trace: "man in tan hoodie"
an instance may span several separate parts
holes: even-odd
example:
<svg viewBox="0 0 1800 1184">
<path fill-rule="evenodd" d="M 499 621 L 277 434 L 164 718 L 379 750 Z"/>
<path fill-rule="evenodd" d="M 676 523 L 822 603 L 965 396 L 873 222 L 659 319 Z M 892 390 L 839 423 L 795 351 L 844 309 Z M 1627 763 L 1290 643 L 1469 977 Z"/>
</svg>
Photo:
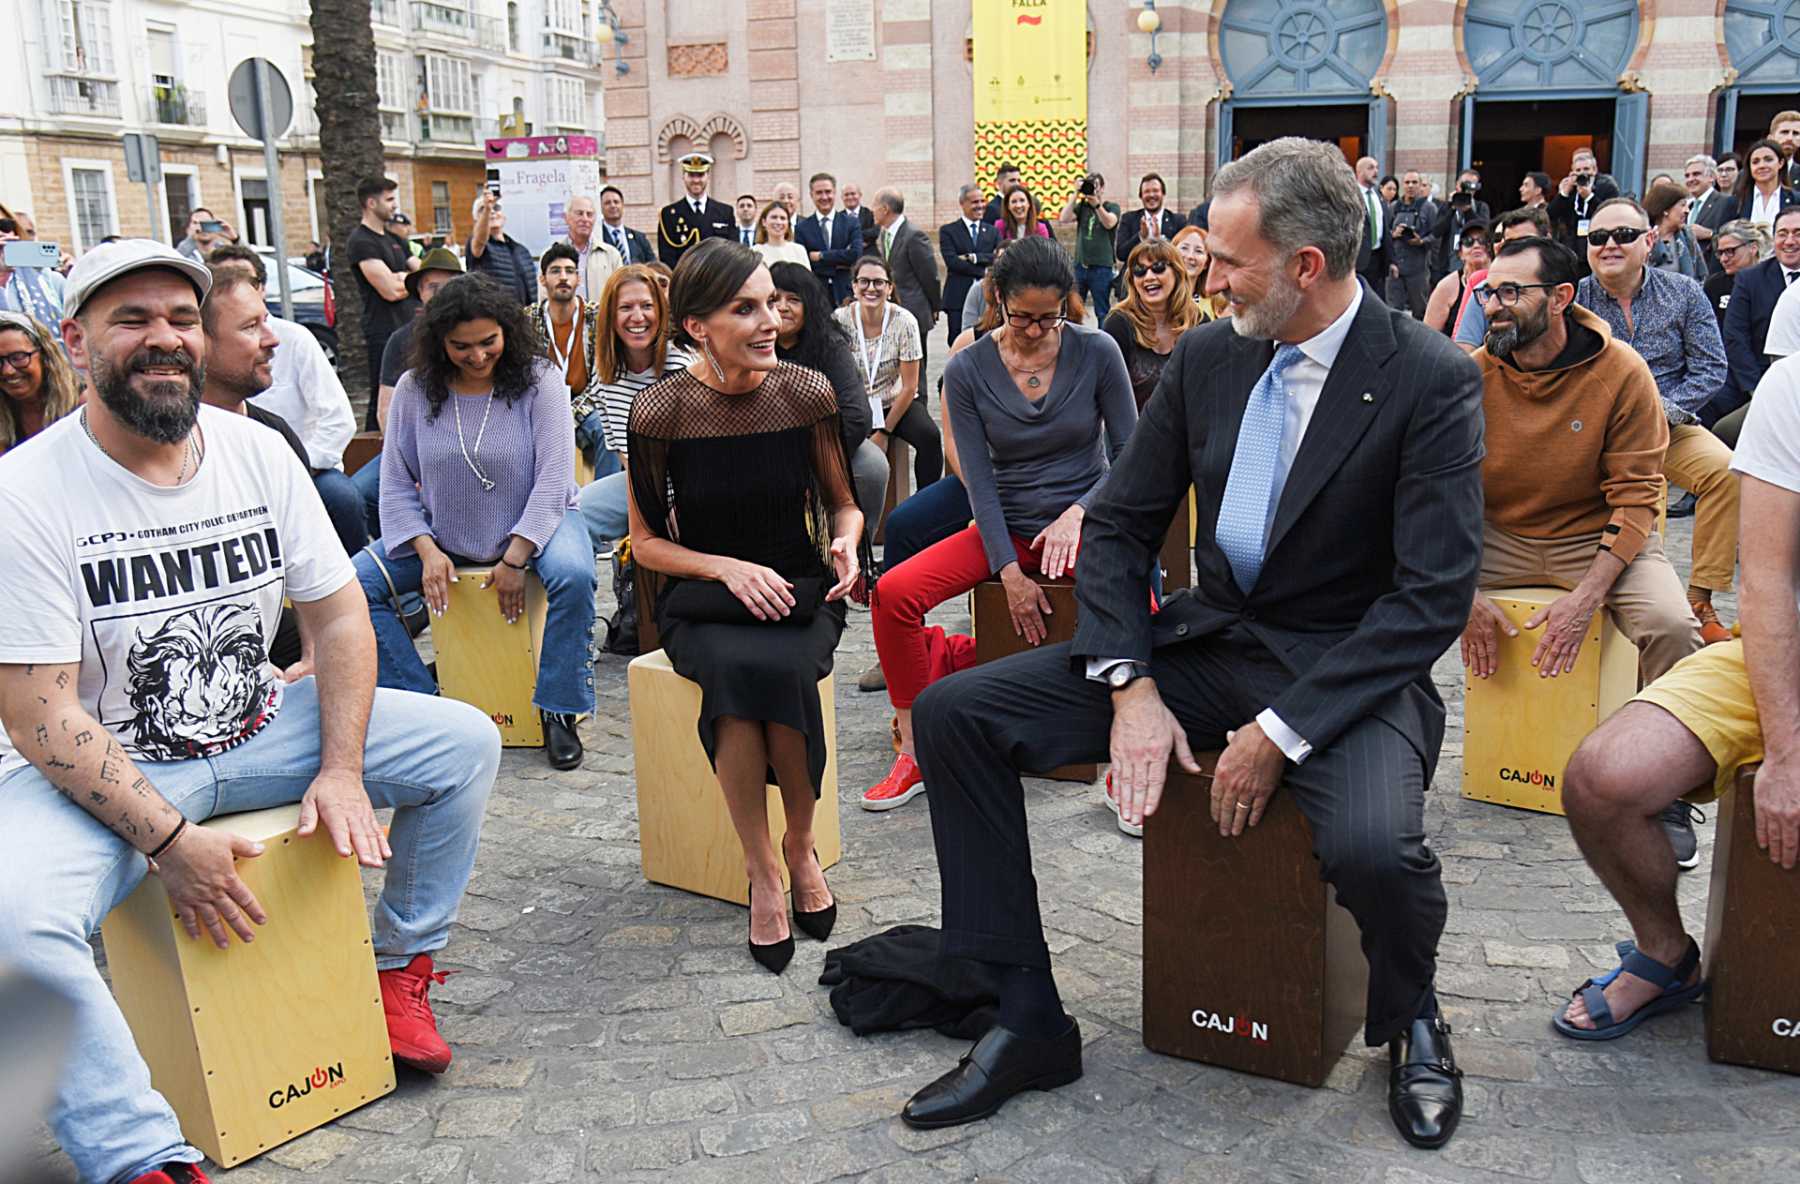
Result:
<svg viewBox="0 0 1800 1184">
<path fill-rule="evenodd" d="M 1591 618 L 1604 605 L 1641 652 L 1644 675 L 1653 680 L 1701 645 L 1699 628 L 1654 527 L 1669 432 L 1653 376 L 1638 353 L 1613 338 L 1606 321 L 1573 302 L 1578 276 L 1575 254 L 1551 239 L 1535 237 L 1504 244 L 1475 296 L 1482 300 L 1489 325 L 1485 345 L 1472 356 L 1483 368 L 1486 427 L 1484 552 L 1479 589 L 1551 584 L 1569 591 L 1528 620 L 1524 628 L 1544 631 L 1531 659 L 1542 678 L 1572 671 Z M 1462 642 L 1463 661 L 1477 677 L 1489 677 L 1498 665 L 1497 629 L 1515 632 L 1486 594 L 1478 590 Z"/>
</svg>

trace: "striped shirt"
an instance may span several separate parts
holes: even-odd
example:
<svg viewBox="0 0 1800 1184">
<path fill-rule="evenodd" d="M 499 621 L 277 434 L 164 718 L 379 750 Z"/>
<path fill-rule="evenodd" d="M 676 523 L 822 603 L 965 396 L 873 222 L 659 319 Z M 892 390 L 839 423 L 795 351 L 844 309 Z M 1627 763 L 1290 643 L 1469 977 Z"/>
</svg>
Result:
<svg viewBox="0 0 1800 1184">
<path fill-rule="evenodd" d="M 621 373 L 617 381 L 610 383 L 596 382 L 588 389 L 599 396 L 596 409 L 589 397 L 583 397 L 580 420 L 597 409 L 601 415 L 605 449 L 622 454 L 627 452 L 628 423 L 631 410 L 637 394 L 667 374 L 691 364 L 692 356 L 684 348 L 671 346 L 660 373 L 653 369 Z"/>
</svg>

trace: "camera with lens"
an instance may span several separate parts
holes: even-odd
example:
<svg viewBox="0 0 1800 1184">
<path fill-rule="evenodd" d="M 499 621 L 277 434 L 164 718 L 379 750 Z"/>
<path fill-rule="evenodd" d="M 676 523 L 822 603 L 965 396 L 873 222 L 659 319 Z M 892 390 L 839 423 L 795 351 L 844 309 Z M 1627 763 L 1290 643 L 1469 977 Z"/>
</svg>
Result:
<svg viewBox="0 0 1800 1184">
<path fill-rule="evenodd" d="M 1097 194 L 1098 178 L 1097 174 L 1090 174 L 1083 178 L 1079 185 L 1078 190 L 1079 195 L 1086 197 L 1092 197 Z"/>
</svg>

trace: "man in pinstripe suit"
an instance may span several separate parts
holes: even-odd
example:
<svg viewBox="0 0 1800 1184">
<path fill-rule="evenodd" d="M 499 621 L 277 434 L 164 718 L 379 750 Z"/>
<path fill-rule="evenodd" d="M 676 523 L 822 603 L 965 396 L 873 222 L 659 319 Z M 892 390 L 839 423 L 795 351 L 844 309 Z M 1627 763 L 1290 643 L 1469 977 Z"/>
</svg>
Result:
<svg viewBox="0 0 1800 1184">
<path fill-rule="evenodd" d="M 1359 922 L 1371 970 L 1365 1039 L 1391 1045 L 1390 1112 L 1403 1137 L 1421 1147 L 1443 1146 L 1461 1115 L 1461 1086 L 1433 989 L 1436 950 L 1447 912 L 1439 865 L 1423 835 L 1423 799 L 1441 744 L 1445 714 L 1429 670 L 1465 625 L 1481 554 L 1481 376 L 1465 355 L 1361 286 L 1353 269 L 1367 214 L 1337 147 L 1293 138 L 1270 142 L 1220 171 L 1212 199 L 1209 292 L 1229 294 L 1232 320 L 1186 333 L 1083 527 L 1076 640 L 950 676 L 918 699 L 914 718 L 943 883 L 944 953 L 1003 966 L 1000 1022 L 952 1072 L 915 1095 L 902 1116 L 914 1126 L 947 1126 L 989 1114 L 1015 1092 L 1070 1082 L 1081 1074 L 1079 1028 L 1062 1011 L 1043 938 L 1018 771 L 1110 758 L 1122 816 L 1136 823 L 1155 812 L 1171 755 L 1193 770 L 1190 748 L 1222 748 L 1209 807 L 1226 835 L 1257 824 L 1273 792 L 1291 792 L 1310 823 L 1324 875 Z M 1198 488 L 1197 585 L 1149 615 L 1146 574 L 1189 483 Z"/>
</svg>

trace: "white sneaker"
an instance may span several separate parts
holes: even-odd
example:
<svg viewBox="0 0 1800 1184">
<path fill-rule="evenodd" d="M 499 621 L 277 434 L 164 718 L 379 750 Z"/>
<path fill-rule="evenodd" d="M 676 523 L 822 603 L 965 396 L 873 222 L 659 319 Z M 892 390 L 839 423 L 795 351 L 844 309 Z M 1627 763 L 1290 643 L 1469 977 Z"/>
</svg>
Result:
<svg viewBox="0 0 1800 1184">
<path fill-rule="evenodd" d="M 1117 801 L 1111 791 L 1111 773 L 1109 772 L 1103 782 L 1103 793 L 1105 802 L 1110 811 L 1114 813 L 1118 829 L 1123 833 L 1134 838 L 1143 838 L 1143 828 L 1141 824 L 1133 824 L 1124 818 Z"/>
</svg>

